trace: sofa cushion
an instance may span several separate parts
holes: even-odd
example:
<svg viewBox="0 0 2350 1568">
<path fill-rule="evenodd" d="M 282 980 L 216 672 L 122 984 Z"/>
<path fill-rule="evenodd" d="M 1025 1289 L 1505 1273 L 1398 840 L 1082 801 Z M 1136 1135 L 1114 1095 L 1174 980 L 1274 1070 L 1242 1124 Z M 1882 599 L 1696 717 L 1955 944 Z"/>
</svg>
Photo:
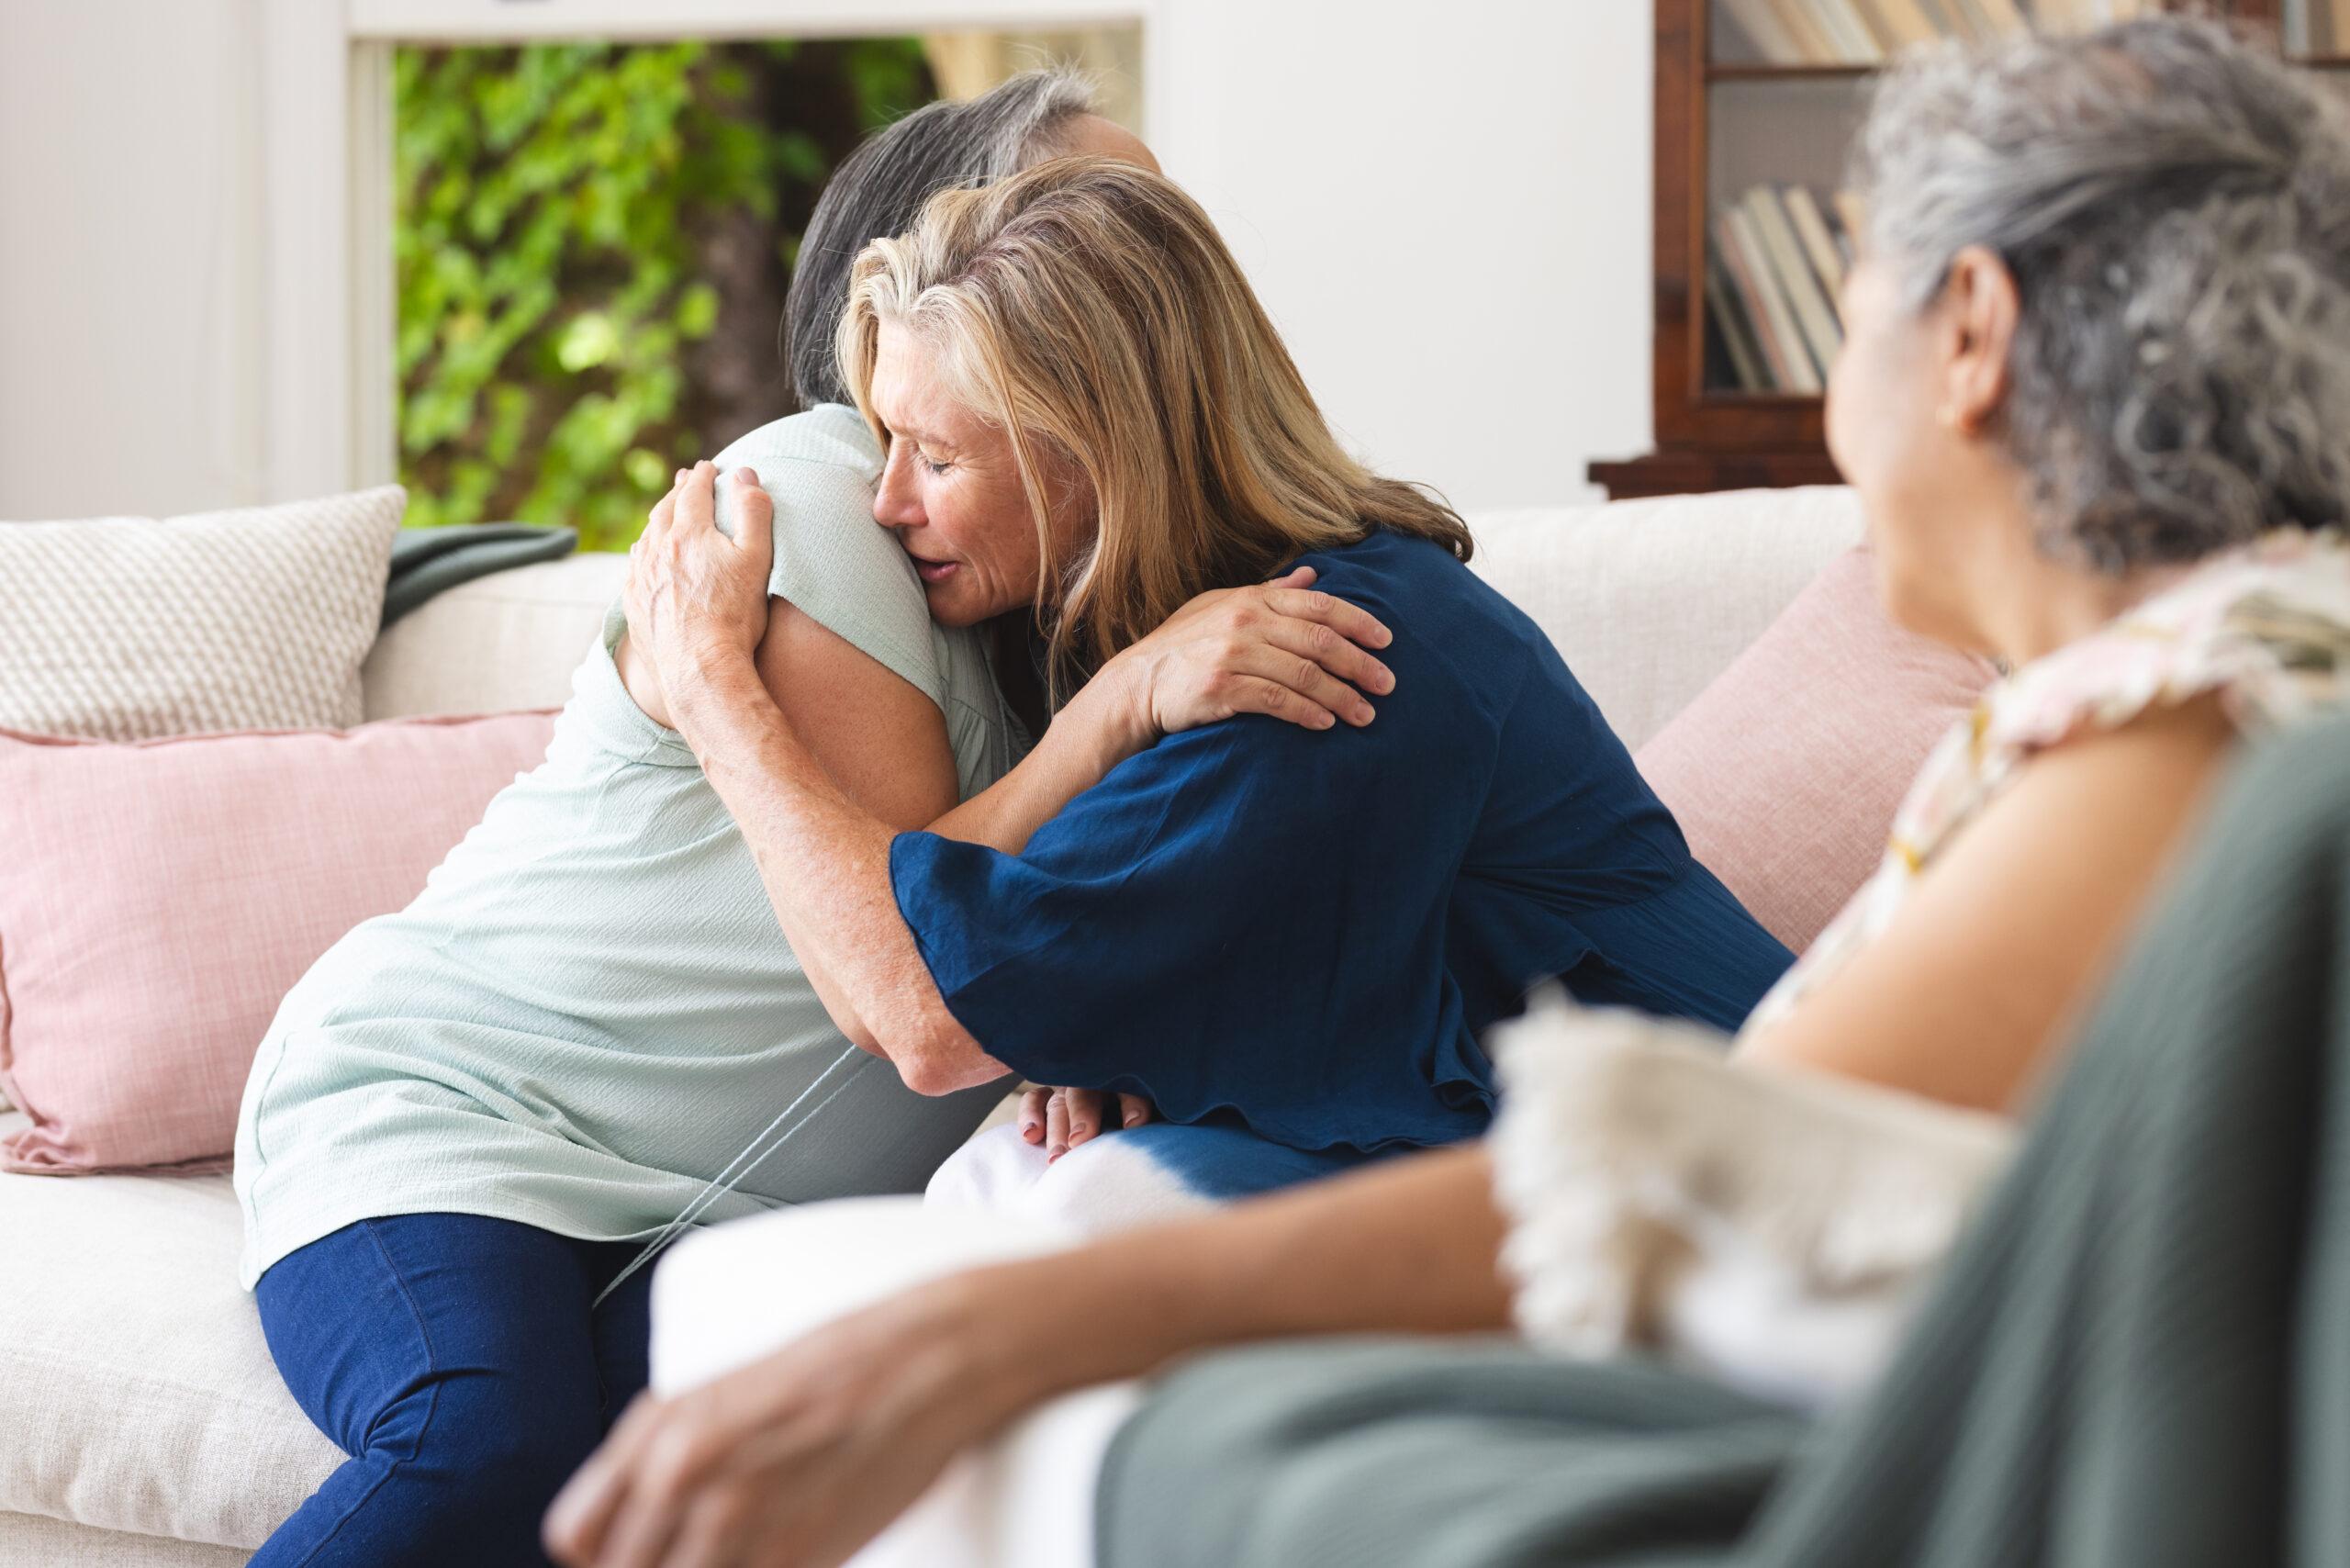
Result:
<svg viewBox="0 0 2350 1568">
<path fill-rule="evenodd" d="M 1471 566 L 1540 625 L 1627 745 L 1636 749 L 1719 674 L 1832 558 L 1861 537 L 1859 503 L 1848 488 L 1817 487 L 1662 498 L 1585 507 L 1481 514 L 1470 520 L 1479 546 Z"/>
<path fill-rule="evenodd" d="M 71 1520 L 96 1528 L 252 1549 L 341 1462 L 340 1451 L 303 1417 L 271 1362 L 252 1300 L 234 1278 L 241 1221 L 227 1178 L 121 1175 L 67 1182 L 0 1174 L 0 1236 L 6 1237 L 8 1288 L 0 1298 L 0 1509 Z M 10 1114 L 0 1126 L 16 1131 L 22 1117 Z"/>
<path fill-rule="evenodd" d="M 165 519 L 114 518 L 0 526 L 0 726 L 119 741 L 212 731 L 355 724 L 362 716 L 361 666 L 377 634 L 392 539 L 406 502 L 403 489 L 387 487 L 273 507 Z"/>
<path fill-rule="evenodd" d="M 251 1059 L 282 996 L 324 950 L 361 920 L 404 907 L 501 788 L 543 757 L 554 721 L 543 712 L 469 721 L 408 721 L 334 732 L 185 737 L 126 745 L 0 736 L 0 1079 L 33 1122 L 0 1144 L 0 1165 L 54 1172 L 165 1163 L 228 1154 Z"/>
<path fill-rule="evenodd" d="M 1837 558 L 1726 671 L 1637 753 L 1637 765 L 1679 821 L 1693 850 L 1780 940 L 1799 954 L 1861 886 L 1881 859 L 1895 812 L 1935 742 L 1970 708 L 1995 674 L 1989 664 L 1896 626 L 1883 610 L 1870 552 L 1856 548 Z"/>
<path fill-rule="evenodd" d="M 0 1563 L 35 1565 L 43 1568 L 243 1568 L 251 1556 L 245 1550 L 189 1542 L 162 1537 L 127 1534 L 35 1515 L 0 1512 Z"/>
</svg>

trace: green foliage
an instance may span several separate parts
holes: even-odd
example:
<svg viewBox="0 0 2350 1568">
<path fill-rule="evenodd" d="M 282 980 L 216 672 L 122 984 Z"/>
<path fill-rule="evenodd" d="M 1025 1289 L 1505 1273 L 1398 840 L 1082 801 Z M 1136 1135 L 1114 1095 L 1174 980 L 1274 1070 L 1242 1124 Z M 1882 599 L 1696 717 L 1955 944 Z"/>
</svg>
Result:
<svg viewBox="0 0 2350 1568">
<path fill-rule="evenodd" d="M 787 192 L 812 193 L 830 170 L 824 145 L 808 128 L 762 118 L 751 73 L 793 62 L 795 45 L 560 45 L 506 50 L 401 50 L 396 57 L 398 433 L 412 526 L 513 518 L 577 526 L 586 548 L 625 548 L 676 467 L 710 454 L 738 431 L 697 430 L 686 393 L 688 353 L 719 328 L 722 300 L 697 264 L 717 222 L 747 212 L 773 220 Z M 870 40 L 837 51 L 862 130 L 926 97 L 927 73 L 915 40 Z M 775 228 L 772 242 L 787 265 L 799 236 Z"/>
</svg>

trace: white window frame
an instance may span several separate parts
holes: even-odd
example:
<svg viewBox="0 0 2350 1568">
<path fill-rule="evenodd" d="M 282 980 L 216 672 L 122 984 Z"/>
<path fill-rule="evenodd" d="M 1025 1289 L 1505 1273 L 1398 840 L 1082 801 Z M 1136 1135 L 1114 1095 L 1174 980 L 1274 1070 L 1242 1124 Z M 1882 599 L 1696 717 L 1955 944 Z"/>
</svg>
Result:
<svg viewBox="0 0 2350 1568">
<path fill-rule="evenodd" d="M 284 499 L 393 481 L 397 475 L 391 53 L 401 43 L 488 45 L 587 39 L 648 39 L 847 37 L 1131 24 L 1142 28 L 1146 132 L 1152 136 L 1166 102 L 1161 27 L 1173 0 L 261 0 L 263 63 L 264 332 L 263 425 L 268 498 Z"/>
</svg>

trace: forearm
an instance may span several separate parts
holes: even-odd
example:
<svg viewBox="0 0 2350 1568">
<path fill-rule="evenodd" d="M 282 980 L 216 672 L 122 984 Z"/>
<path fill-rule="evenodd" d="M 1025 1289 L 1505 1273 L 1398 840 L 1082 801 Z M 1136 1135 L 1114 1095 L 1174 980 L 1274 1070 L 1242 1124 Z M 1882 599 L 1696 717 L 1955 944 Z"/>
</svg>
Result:
<svg viewBox="0 0 2350 1568">
<path fill-rule="evenodd" d="M 1490 1162 L 1482 1145 L 1422 1154 L 1189 1221 L 1130 1232 L 1077 1250 L 978 1271 L 965 1282 L 990 1321 L 974 1327 L 1013 1409 L 1069 1389 L 1148 1373 L 1182 1355 L 1215 1347 L 1275 1338 L 1369 1332 L 1461 1333 L 1505 1329 L 1510 1321 L 1510 1294 L 1497 1262 L 1506 1227 L 1493 1195 Z"/>
<path fill-rule="evenodd" d="M 782 930 L 829 1009 L 851 1038 L 893 1061 L 910 1085 L 924 1092 L 942 1092 L 1003 1075 L 949 1014 L 896 905 L 888 865 L 894 830 L 851 801 L 794 734 L 747 658 L 702 666 L 671 696 L 672 715 L 747 841 Z"/>
<path fill-rule="evenodd" d="M 1026 757 L 1002 779 L 930 824 L 929 831 L 959 841 L 987 846 L 1008 855 L 1021 855 L 1033 834 L 1080 794 L 1099 783 L 1113 768 L 1146 747 L 1151 736 L 1124 705 L 1127 700 L 1105 673 L 1085 687 L 1052 722 Z"/>
</svg>

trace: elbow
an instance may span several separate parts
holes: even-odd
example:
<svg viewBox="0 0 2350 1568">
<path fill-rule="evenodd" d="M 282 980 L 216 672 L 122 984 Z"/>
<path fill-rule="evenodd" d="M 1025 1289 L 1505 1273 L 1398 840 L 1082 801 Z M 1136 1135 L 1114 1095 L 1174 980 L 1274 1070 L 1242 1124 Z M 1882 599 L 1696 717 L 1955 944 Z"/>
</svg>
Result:
<svg viewBox="0 0 2350 1568">
<path fill-rule="evenodd" d="M 893 1058 L 901 1081 L 908 1089 L 924 1097 L 936 1097 L 947 1094 L 965 1085 L 946 1065 L 930 1057 L 909 1054 Z"/>
<path fill-rule="evenodd" d="M 943 1025 L 920 1030 L 914 1041 L 886 1052 L 908 1089 L 925 1097 L 938 1097 L 989 1082 L 1005 1075 L 1007 1069 L 988 1056 L 971 1036 L 950 1020 Z"/>
<path fill-rule="evenodd" d="M 914 1092 L 928 1097 L 943 1096 L 991 1081 L 1003 1073 L 1002 1069 L 990 1062 L 984 1070 L 975 1070 L 970 1065 L 925 1054 L 912 1054 L 893 1058 L 903 1084 Z"/>
</svg>

